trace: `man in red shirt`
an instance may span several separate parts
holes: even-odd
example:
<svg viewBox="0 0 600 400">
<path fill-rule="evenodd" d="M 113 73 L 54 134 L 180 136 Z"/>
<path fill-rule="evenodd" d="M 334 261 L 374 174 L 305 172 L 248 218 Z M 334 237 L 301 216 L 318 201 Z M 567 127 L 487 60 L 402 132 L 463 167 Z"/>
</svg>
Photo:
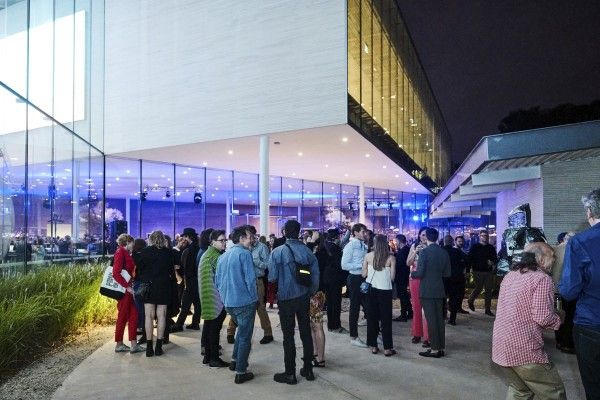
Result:
<svg viewBox="0 0 600 400">
<path fill-rule="evenodd" d="M 554 253 L 551 247 L 545 243 L 531 243 L 524 250 L 521 261 L 513 265 L 510 272 L 505 276 L 501 285 L 498 301 L 497 314 L 493 329 L 492 360 L 505 369 L 509 382 L 507 399 L 523 399 L 536 397 L 546 399 L 566 399 L 565 388 L 556 368 L 545 353 L 542 333 L 544 329 L 558 330 L 565 315 L 556 312 L 553 305 L 554 287 L 550 273 L 554 260 Z"/>
</svg>

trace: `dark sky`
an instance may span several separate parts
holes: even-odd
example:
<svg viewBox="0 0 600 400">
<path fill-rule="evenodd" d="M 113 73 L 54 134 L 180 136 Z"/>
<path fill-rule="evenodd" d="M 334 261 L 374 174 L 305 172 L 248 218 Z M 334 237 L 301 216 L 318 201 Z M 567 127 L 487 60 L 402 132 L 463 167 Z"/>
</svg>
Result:
<svg viewBox="0 0 600 400">
<path fill-rule="evenodd" d="M 490 0 L 397 0 L 453 140 L 453 163 L 461 163 L 482 136 L 497 133 L 498 122 L 512 110 L 537 106 L 548 108 L 564 103 L 585 104 L 600 98 L 600 0 L 522 0 L 518 1 Z"/>
</svg>

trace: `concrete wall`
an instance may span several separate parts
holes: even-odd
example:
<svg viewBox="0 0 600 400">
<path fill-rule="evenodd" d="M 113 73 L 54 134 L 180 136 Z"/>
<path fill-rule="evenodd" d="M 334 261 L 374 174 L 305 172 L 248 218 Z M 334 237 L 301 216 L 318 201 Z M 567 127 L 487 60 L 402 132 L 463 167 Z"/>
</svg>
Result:
<svg viewBox="0 0 600 400">
<path fill-rule="evenodd" d="M 501 236 L 506 228 L 508 227 L 507 218 L 508 213 L 516 206 L 526 203 L 530 203 L 531 213 L 531 226 L 536 227 L 544 227 L 544 213 L 543 192 L 545 182 L 542 182 L 542 178 L 528 181 L 517 182 L 515 189 L 501 192 L 497 195 L 496 204 L 496 229 L 498 236 L 496 247 L 499 251 L 501 243 Z"/>
<path fill-rule="evenodd" d="M 105 150 L 108 154 L 143 149 L 339 124 L 347 123 L 347 77 L 346 0 L 279 0 L 217 1 L 182 0 L 176 2 L 152 0 L 126 1 L 106 0 L 106 15 Z"/>
<path fill-rule="evenodd" d="M 581 196 L 600 186 L 600 157 L 572 161 L 546 164 L 542 166 L 542 178 L 544 182 L 543 192 L 544 206 L 544 230 L 550 242 L 554 243 L 558 234 L 564 231 L 579 231 L 589 228 L 581 201 Z"/>
</svg>

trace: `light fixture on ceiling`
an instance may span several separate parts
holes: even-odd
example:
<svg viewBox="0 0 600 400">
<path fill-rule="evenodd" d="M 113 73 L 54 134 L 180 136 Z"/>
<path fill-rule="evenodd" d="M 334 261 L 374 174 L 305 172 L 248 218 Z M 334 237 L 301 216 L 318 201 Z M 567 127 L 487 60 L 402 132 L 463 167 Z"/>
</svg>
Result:
<svg viewBox="0 0 600 400">
<path fill-rule="evenodd" d="M 231 155 L 233 154 L 233 150 L 228 150 L 228 154 Z"/>
<path fill-rule="evenodd" d="M 346 143 L 347 141 L 348 143 L 348 138 L 347 137 L 343 137 L 342 140 L 342 142 Z"/>
</svg>

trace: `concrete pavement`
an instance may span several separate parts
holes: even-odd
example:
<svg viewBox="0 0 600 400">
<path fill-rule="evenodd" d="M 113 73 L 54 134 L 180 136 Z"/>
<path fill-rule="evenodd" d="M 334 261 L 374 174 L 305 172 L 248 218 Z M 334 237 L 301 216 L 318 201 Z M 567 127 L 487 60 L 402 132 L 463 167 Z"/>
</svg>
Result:
<svg viewBox="0 0 600 400">
<path fill-rule="evenodd" d="M 368 349 L 362 349 L 350 345 L 348 336 L 326 332 L 326 368 L 315 368 L 316 381 L 308 382 L 298 374 L 299 385 L 293 386 L 273 382 L 273 374 L 283 370 L 283 356 L 282 337 L 276 309 L 269 312 L 276 341 L 266 345 L 258 344 L 263 335 L 257 318 L 249 368 L 256 376 L 254 380 L 238 385 L 233 383 L 234 373 L 225 368 L 215 370 L 201 364 L 200 331 L 188 331 L 171 335 L 171 344 L 165 346 L 165 356 L 148 358 L 143 354 L 114 354 L 114 342 L 107 343 L 91 355 L 70 374 L 54 395 L 53 400 L 78 399 L 238 399 L 242 398 L 266 400 L 273 399 L 317 399 L 321 400 L 356 399 L 422 399 L 467 400 L 474 399 L 499 400 L 505 398 L 507 388 L 501 369 L 491 362 L 491 335 L 493 319 L 484 315 L 480 309 L 468 316 L 459 315 L 458 326 L 446 326 L 447 357 L 440 359 L 430 359 L 417 356 L 422 347 L 411 343 L 410 323 L 393 322 L 394 344 L 398 354 L 388 358 L 381 353 L 373 356 Z M 553 333 L 548 332 L 547 348 L 565 383 L 568 399 L 585 399 L 575 356 L 563 354 L 554 349 Z M 232 346 L 225 342 L 225 326 L 222 332 L 223 360 L 230 361 Z M 297 369 L 301 366 L 301 342 L 296 334 L 298 350 Z M 359 327 L 359 335 L 366 340 L 366 327 Z M 343 324 L 347 327 L 347 313 L 342 313 Z"/>
</svg>

